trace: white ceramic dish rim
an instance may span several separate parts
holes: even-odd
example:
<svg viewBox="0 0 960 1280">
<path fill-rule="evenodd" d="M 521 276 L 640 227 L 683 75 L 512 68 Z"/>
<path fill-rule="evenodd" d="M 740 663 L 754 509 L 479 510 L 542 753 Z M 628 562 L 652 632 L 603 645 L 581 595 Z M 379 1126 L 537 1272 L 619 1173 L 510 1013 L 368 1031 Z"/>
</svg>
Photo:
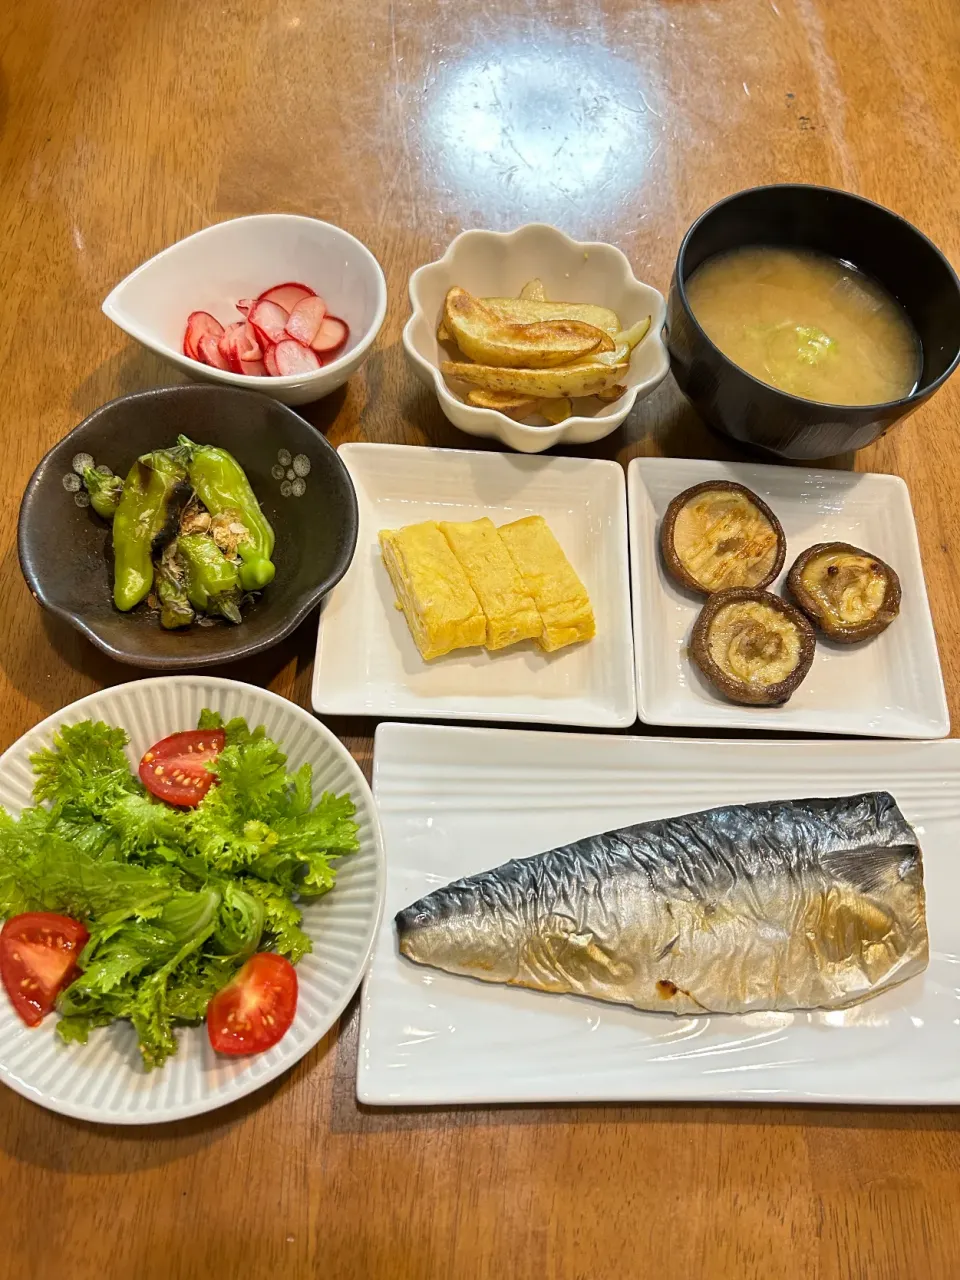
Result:
<svg viewBox="0 0 960 1280">
<path fill-rule="evenodd" d="M 317 715 L 361 716 L 402 723 L 421 723 L 425 721 L 458 722 L 496 726 L 508 725 L 521 729 L 532 725 L 593 730 L 613 734 L 637 724 L 635 636 L 630 601 L 629 523 L 625 470 L 615 460 L 599 458 L 563 458 L 558 462 L 585 463 L 591 470 L 604 469 L 612 475 L 620 474 L 624 480 L 619 492 L 622 523 L 620 544 L 622 551 L 618 566 L 621 571 L 622 598 L 627 600 L 626 633 L 630 673 L 630 706 L 626 714 L 610 721 L 598 721 L 595 716 L 585 719 L 569 715 L 559 719 L 555 712 L 502 711 L 492 707 L 470 709 L 432 706 L 415 707 L 408 705 L 398 708 L 386 697 L 375 705 L 352 709 L 332 704 L 325 694 L 327 685 L 322 683 L 321 654 L 324 640 L 325 615 L 333 590 L 323 600 L 319 619 L 311 691 L 311 704 Z M 519 451 L 460 449 L 432 446 L 420 446 L 436 461 L 475 457 L 483 459 L 497 457 L 511 461 L 521 458 L 536 459 L 550 467 L 550 460 Z M 409 447 L 380 441 L 350 441 L 338 446 L 338 455 L 344 453 L 343 461 L 353 483 L 359 510 L 361 506 L 362 477 L 355 476 L 348 461 L 358 452 L 361 457 L 371 456 L 371 451 L 402 450 Z"/>
<path fill-rule="evenodd" d="M 698 459 L 650 456 L 632 458 L 627 468 L 628 536 L 630 551 L 631 600 L 639 723 L 660 729 L 691 728 L 706 731 L 722 729 L 737 733 L 765 732 L 779 734 L 811 734 L 829 740 L 838 735 L 893 741 L 940 741 L 950 736 L 951 718 L 945 690 L 940 650 L 930 604 L 910 490 L 902 476 L 880 472 L 839 472 L 807 463 L 786 469 L 780 464 L 760 460 Z M 666 713 L 651 707 L 651 697 L 643 646 L 638 638 L 642 615 L 649 590 L 641 563 L 640 542 L 647 525 L 639 510 L 646 487 L 642 477 L 645 471 L 668 473 L 673 466 L 682 469 L 690 463 L 706 469 L 700 479 L 731 478 L 765 493 L 763 481 L 752 474 L 755 470 L 832 483 L 851 476 L 897 488 L 906 501 L 908 518 L 906 528 L 913 565 L 917 566 L 921 608 L 914 613 L 914 624 L 922 629 L 924 641 L 932 652 L 934 679 L 939 695 L 939 721 L 908 732 L 879 726 L 874 727 L 859 721 L 841 727 L 818 723 L 753 719 L 756 709 L 720 700 L 714 705 L 726 714 L 708 719 L 696 709 Z M 776 591 L 777 583 L 785 582 L 789 560 L 769 589 Z M 659 520 L 653 520 L 653 538 L 659 538 Z"/>
<path fill-rule="evenodd" d="M 369 1052 L 358 1059 L 356 1073 L 357 1101 L 370 1107 L 415 1110 L 427 1107 L 530 1106 L 536 1107 L 589 1103 L 608 1105 L 699 1104 L 724 1107 L 756 1104 L 806 1107 L 824 1105 L 843 1107 L 909 1106 L 940 1107 L 956 1105 L 956 1099 L 933 1098 L 918 1091 L 908 1096 L 878 1096 L 863 1089 L 855 1097 L 780 1088 L 734 1089 L 727 1092 L 709 1092 L 691 1087 L 687 1077 L 677 1089 L 656 1088 L 603 1090 L 591 1089 L 589 1075 L 550 1094 L 521 1088 L 505 1093 L 475 1088 L 469 1097 L 452 1097 L 433 1083 L 418 1087 L 417 1097 L 384 1097 L 382 1066 L 371 1066 Z M 696 737 L 606 734 L 602 736 L 628 753 L 635 745 L 724 750 L 772 747 L 775 754 L 789 758 L 790 752 L 811 753 L 819 746 L 825 746 L 838 755 L 854 755 L 859 749 L 883 762 L 887 753 L 917 755 L 925 749 L 954 751 L 956 739 L 927 740 L 836 738 L 821 740 L 811 737 L 782 738 L 768 742 L 758 736 Z M 565 748 L 587 750 L 598 739 L 596 734 L 507 730 L 494 724 L 478 727 L 385 722 L 376 729 L 374 751 L 373 788 L 376 796 L 382 775 L 382 740 L 410 730 L 440 733 L 476 734 L 491 739 L 504 733 L 555 742 L 562 739 Z M 361 1043 L 372 1040 L 375 1015 L 370 1011 L 368 995 L 370 982 L 384 980 L 369 970 L 364 983 L 361 1005 Z M 695 798 L 679 807 L 680 812 L 690 812 L 726 801 Z M 413 806 L 389 804 L 384 808 L 388 827 L 399 809 Z M 746 1015 L 708 1014 L 707 1018 L 738 1021 Z M 469 763 L 457 756 L 455 765 L 469 772 Z M 792 794 L 808 795 L 803 782 Z M 407 796 L 416 793 L 407 776 Z M 509 1065 L 507 1069 L 515 1083 L 516 1077 Z M 812 794 L 825 794 L 818 786 Z M 849 794 L 844 789 L 829 794 Z M 506 993 L 516 989 L 496 988 Z"/>
<path fill-rule="evenodd" d="M 369 248 L 349 232 L 331 223 L 304 215 L 277 213 L 263 213 L 221 220 L 173 243 L 142 263 L 115 285 L 102 303 L 102 312 L 115 324 L 145 346 L 173 361 L 186 370 L 202 369 L 204 377 L 228 385 L 266 391 L 272 387 L 280 389 L 303 387 L 322 376 L 327 377 L 348 365 L 361 361 L 377 337 L 384 321 L 388 299 L 386 280 L 379 262 Z M 194 360 L 148 334 L 135 322 L 119 321 L 115 298 L 119 291 L 148 267 L 162 260 L 184 244 L 215 234 L 224 225 L 240 222 L 254 223 L 266 218 L 277 218 L 322 225 L 352 241 L 373 268 L 378 283 L 376 312 L 368 331 L 355 347 L 311 373 L 277 376 L 253 376 L 215 368 Z"/>
<path fill-rule="evenodd" d="M 329 728 L 307 710 L 267 688 L 257 688 L 257 693 L 279 703 L 316 732 L 344 764 L 354 783 L 369 801 L 369 816 L 375 845 L 377 906 L 368 926 L 368 937 L 359 963 L 344 988 L 342 998 L 333 1006 L 327 1026 L 303 1044 L 301 1053 L 290 1059 L 282 1059 L 262 1075 L 239 1080 L 214 1103 L 205 1098 L 170 1109 L 161 1115 L 111 1115 L 107 1121 L 93 1109 L 59 1101 L 54 1105 L 36 1096 L 36 1090 L 11 1077 L 0 1061 L 0 1082 L 35 1104 L 64 1115 L 90 1122 L 131 1126 L 172 1122 L 217 1110 L 259 1090 L 295 1066 L 333 1027 L 356 992 L 369 966 L 382 922 L 386 890 L 385 848 L 377 806 L 371 788 L 354 758 Z M 67 712 L 95 706 L 104 694 L 135 685 L 139 688 L 197 681 L 222 690 L 250 687 L 246 682 L 198 673 L 194 675 L 164 675 L 108 686 L 64 706 L 24 732 L 0 754 L 0 770 L 4 769 L 10 756 L 25 736 L 32 735 L 52 735 Z"/>
<path fill-rule="evenodd" d="M 628 258 L 617 246 L 603 241 L 577 241 L 558 228 L 546 223 L 527 223 L 509 232 L 497 232 L 484 229 L 470 229 L 462 232 L 453 239 L 441 257 L 419 267 L 411 274 L 408 286 L 412 314 L 403 329 L 403 345 L 410 359 L 431 378 L 437 395 L 442 404 L 453 406 L 490 430 L 478 434 L 500 436 L 502 422 L 540 441 L 547 432 L 555 438 L 540 448 L 547 448 L 561 441 L 569 429 L 610 419 L 612 432 L 633 408 L 638 397 L 653 389 L 669 372 L 669 358 L 662 336 L 666 320 L 666 301 L 658 289 L 638 279 Z M 661 349 L 657 372 L 628 390 L 626 394 L 592 416 L 573 415 L 554 427 L 536 427 L 517 422 L 498 411 L 469 405 L 450 391 L 439 368 L 416 350 L 413 339 L 414 326 L 423 313 L 419 298 L 419 282 L 424 273 L 442 265 L 449 266 L 462 242 L 477 237 L 493 237 L 508 242 L 533 230 L 557 237 L 568 251 L 587 252 L 600 249 L 611 252 L 619 259 L 627 279 L 654 292 L 660 301 L 651 320 L 651 328 L 642 341 L 653 341 Z"/>
</svg>

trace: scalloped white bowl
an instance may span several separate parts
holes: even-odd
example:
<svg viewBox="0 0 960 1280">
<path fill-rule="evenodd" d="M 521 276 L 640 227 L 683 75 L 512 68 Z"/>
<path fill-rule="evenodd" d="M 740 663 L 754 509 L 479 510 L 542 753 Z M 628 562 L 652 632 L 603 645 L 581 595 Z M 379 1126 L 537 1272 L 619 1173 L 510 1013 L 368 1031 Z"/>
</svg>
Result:
<svg viewBox="0 0 960 1280">
<path fill-rule="evenodd" d="M 404 348 L 415 372 L 428 387 L 433 387 L 446 417 L 466 434 L 496 438 L 515 450 L 535 454 L 560 443 L 585 444 L 610 435 L 624 420 L 637 401 L 650 394 L 666 376 L 670 362 L 662 336 L 666 308 L 661 292 L 637 279 L 626 256 L 614 246 L 603 242 L 577 242 L 551 225 L 533 223 L 506 234 L 475 229 L 462 233 L 452 241 L 442 258 L 417 269 L 409 280 L 412 314 L 403 331 Z M 481 296 L 516 296 L 527 281 L 538 277 L 543 281 L 548 299 L 594 303 L 615 309 L 624 328 L 650 315 L 650 331 L 632 353 L 624 396 L 608 405 L 592 397 L 575 400 L 573 415 L 561 424 L 540 426 L 519 423 L 497 411 L 470 406 L 447 385 L 439 366 L 445 356 L 435 335 L 445 294 L 454 284 Z"/>
<path fill-rule="evenodd" d="M 246 216 L 213 225 L 177 242 L 147 261 L 116 285 L 101 305 L 103 312 L 127 334 L 196 380 L 262 392 L 289 406 L 308 403 L 328 395 L 344 383 L 364 362 L 383 324 L 388 293 L 383 272 L 376 258 L 359 240 L 337 226 L 306 216 L 275 213 Z M 210 312 L 224 325 L 241 318 L 235 307 L 237 299 L 256 296 L 273 285 L 290 280 L 303 281 L 325 297 L 331 313 L 344 319 L 351 329 L 344 353 L 314 372 L 280 377 L 253 377 L 213 368 L 187 357 L 181 348 L 188 314 L 196 309 Z"/>
<path fill-rule="evenodd" d="M 339 861 L 337 883 L 332 893 L 304 906 L 304 925 L 314 948 L 298 965 L 299 999 L 295 1021 L 283 1039 L 267 1052 L 247 1058 L 226 1058 L 211 1050 L 205 1026 L 178 1030 L 179 1051 L 161 1069 L 146 1073 L 141 1064 L 134 1031 L 127 1022 L 92 1031 L 88 1045 L 63 1044 L 56 1035 L 54 1015 L 32 1030 L 23 1024 L 0 988 L 0 1081 L 43 1107 L 87 1121 L 133 1125 L 175 1120 L 213 1110 L 259 1089 L 296 1063 L 329 1031 L 356 989 L 367 966 L 382 913 L 385 877 L 384 851 L 375 804 L 363 774 L 344 746 L 310 713 L 270 691 L 220 677 L 187 675 L 150 678 L 101 690 L 58 711 L 26 733 L 0 756 L 0 804 L 15 816 L 33 801 L 29 754 L 49 745 L 58 728 L 90 718 L 125 727 L 132 739 L 126 753 L 134 769 L 148 746 L 170 733 L 193 726 L 204 706 L 219 711 L 225 719 L 241 715 L 252 725 L 264 724 L 270 737 L 281 745 L 293 769 L 308 761 L 313 767 L 314 794 L 348 791 L 356 804 L 360 851 Z"/>
</svg>

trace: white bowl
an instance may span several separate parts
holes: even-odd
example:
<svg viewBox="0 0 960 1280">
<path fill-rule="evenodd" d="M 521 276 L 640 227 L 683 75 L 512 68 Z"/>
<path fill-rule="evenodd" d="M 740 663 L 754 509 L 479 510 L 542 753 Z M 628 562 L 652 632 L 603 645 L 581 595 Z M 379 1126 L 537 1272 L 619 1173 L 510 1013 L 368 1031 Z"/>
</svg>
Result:
<svg viewBox="0 0 960 1280">
<path fill-rule="evenodd" d="M 666 375 L 670 363 L 662 335 L 666 309 L 664 298 L 656 289 L 637 280 L 625 255 L 611 244 L 575 241 L 553 226 L 530 223 L 508 234 L 473 229 L 456 236 L 441 259 L 417 269 L 408 282 L 412 311 L 403 333 L 404 346 L 414 369 L 423 382 L 434 389 L 446 417 L 467 434 L 496 438 L 520 452 L 537 453 L 560 443 L 587 444 L 610 434 L 621 424 L 638 399 L 650 394 Z M 549 299 L 600 304 L 615 310 L 625 328 L 650 315 L 650 330 L 631 355 L 626 394 L 608 405 L 592 397 L 574 401 L 575 414 L 559 425 L 535 426 L 517 422 L 498 411 L 469 406 L 448 386 L 438 366 L 446 356 L 437 340 L 436 331 L 445 295 L 454 284 L 481 296 L 516 296 L 528 279 L 541 278 Z"/>
<path fill-rule="evenodd" d="M 126 754 L 134 768 L 153 741 L 194 724 L 204 706 L 219 711 L 226 720 L 241 714 L 252 725 L 262 724 L 287 755 L 292 770 L 309 761 L 313 767 L 314 794 L 348 792 L 356 805 L 360 850 L 338 862 L 337 884 L 331 893 L 304 906 L 304 926 L 314 948 L 298 965 L 299 997 L 295 1021 L 281 1041 L 269 1051 L 249 1058 L 226 1058 L 211 1050 L 205 1026 L 178 1031 L 179 1050 L 162 1069 L 147 1073 L 141 1065 L 135 1033 L 127 1022 L 92 1031 L 87 1045 L 61 1043 L 51 1015 L 35 1030 L 25 1026 L 0 990 L 0 1081 L 43 1107 L 84 1120 L 116 1124 L 140 1124 L 174 1120 L 210 1111 L 262 1087 L 301 1059 L 332 1027 L 357 987 L 369 960 L 383 908 L 385 873 L 383 845 L 374 801 L 361 771 L 344 746 L 308 712 L 268 690 L 215 676 L 187 675 L 144 679 L 99 691 L 64 708 L 31 729 L 0 757 L 0 804 L 15 817 L 32 802 L 29 754 L 49 745 L 58 729 L 89 718 L 124 727 L 132 738 Z"/>
<path fill-rule="evenodd" d="M 363 363 L 381 327 L 386 312 L 387 292 L 383 271 L 373 254 L 356 238 L 336 226 L 308 217 L 286 214 L 260 214 L 218 223 L 175 243 L 141 265 L 116 286 L 101 305 L 104 313 L 129 335 L 195 379 L 261 391 L 290 406 L 318 400 L 336 390 Z M 183 355 L 182 345 L 187 318 L 192 311 L 204 309 L 225 325 L 241 318 L 234 305 L 241 298 L 255 297 L 274 284 L 301 280 L 326 299 L 331 313 L 347 321 L 351 333 L 342 355 L 313 373 L 275 377 L 253 377 L 212 368 Z"/>
</svg>

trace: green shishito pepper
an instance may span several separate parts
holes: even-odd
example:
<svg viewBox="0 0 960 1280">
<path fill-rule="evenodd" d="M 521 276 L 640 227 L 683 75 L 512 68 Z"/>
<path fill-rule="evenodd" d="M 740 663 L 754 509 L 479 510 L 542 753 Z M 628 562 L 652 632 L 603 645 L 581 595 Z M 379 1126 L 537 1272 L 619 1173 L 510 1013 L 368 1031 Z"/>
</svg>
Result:
<svg viewBox="0 0 960 1280">
<path fill-rule="evenodd" d="M 194 621 L 195 613 L 189 601 L 185 587 L 179 578 L 170 562 L 165 557 L 156 564 L 155 588 L 161 606 L 160 619 L 161 626 L 165 629 L 175 629 L 190 625 Z"/>
<path fill-rule="evenodd" d="M 239 577 L 245 591 L 258 590 L 271 582 L 276 574 L 271 558 L 275 542 L 274 530 L 264 515 L 243 469 L 230 453 L 218 447 L 195 444 L 181 434 L 178 444 L 189 451 L 190 459 L 188 466 L 190 480 L 199 498 L 213 517 L 227 511 L 239 511 L 242 522 L 251 536 L 239 544 L 237 550 L 242 562 Z"/>
<path fill-rule="evenodd" d="M 113 545 L 115 561 L 114 582 L 114 600 L 118 610 L 129 611 L 145 598 L 153 583 L 152 543 L 165 525 L 169 505 L 178 488 L 187 480 L 187 472 L 178 450 L 159 450 L 141 456 L 133 465 L 124 483 L 122 494 L 113 519 Z"/>
<path fill-rule="evenodd" d="M 84 469 L 82 479 L 91 500 L 91 505 L 96 513 L 104 519 L 112 520 L 119 504 L 123 489 L 123 481 L 119 476 L 99 471 L 91 466 Z"/>
<path fill-rule="evenodd" d="M 212 539 L 203 534 L 181 536 L 178 541 L 178 551 L 185 569 L 186 595 L 194 608 L 207 613 L 220 615 L 235 623 L 241 623 L 241 614 L 238 606 L 240 577 L 237 566 L 225 557 Z"/>
</svg>

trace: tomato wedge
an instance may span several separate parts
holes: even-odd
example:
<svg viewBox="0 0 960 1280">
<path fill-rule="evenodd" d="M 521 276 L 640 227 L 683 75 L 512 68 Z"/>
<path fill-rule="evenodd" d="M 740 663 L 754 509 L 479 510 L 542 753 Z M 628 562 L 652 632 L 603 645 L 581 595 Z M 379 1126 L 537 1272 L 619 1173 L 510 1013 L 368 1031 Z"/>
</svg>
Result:
<svg viewBox="0 0 960 1280">
<path fill-rule="evenodd" d="M 8 919 L 0 932 L 0 977 L 17 1013 L 28 1026 L 37 1026 L 52 1008 L 59 992 L 75 978 L 78 972 L 77 960 L 90 935 L 83 924 L 71 918 L 51 913 L 26 913 Z"/>
<path fill-rule="evenodd" d="M 294 967 L 286 958 L 273 953 L 259 953 L 250 958 L 239 971 L 233 980 L 212 999 L 207 1009 L 206 1019 L 210 1043 L 217 1052 L 237 1056 L 263 1052 L 279 1042 L 292 1024 L 296 1012 L 298 996 L 298 981 Z"/>
<path fill-rule="evenodd" d="M 168 736 L 157 743 L 144 754 L 139 767 L 139 776 L 145 787 L 155 796 L 173 805 L 184 807 L 195 807 L 201 801 L 213 783 L 215 775 L 206 768 L 206 764 L 216 759 L 225 746 L 225 735 L 222 729 L 184 731 Z"/>
</svg>

